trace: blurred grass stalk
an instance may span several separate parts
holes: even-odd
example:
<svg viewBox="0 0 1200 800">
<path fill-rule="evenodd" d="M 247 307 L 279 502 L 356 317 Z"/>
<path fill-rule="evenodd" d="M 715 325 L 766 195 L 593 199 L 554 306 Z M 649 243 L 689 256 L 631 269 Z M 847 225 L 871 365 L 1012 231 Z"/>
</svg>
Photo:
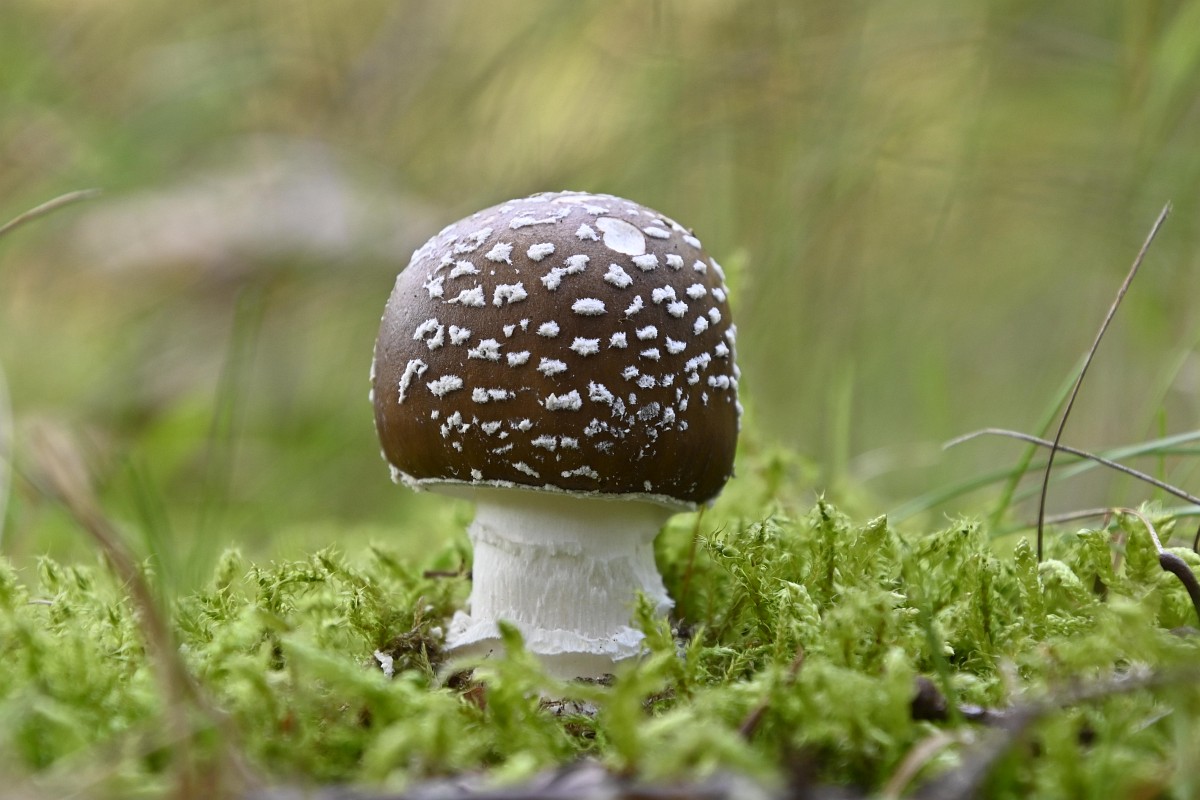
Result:
<svg viewBox="0 0 1200 800">
<path fill-rule="evenodd" d="M 0 364 L 0 544 L 3 544 L 8 499 L 10 493 L 12 469 L 12 457 L 14 442 L 14 431 L 13 416 L 3 366 Z M 0 239 L 24 225 L 68 205 L 100 195 L 100 190 L 93 188 L 70 192 L 56 197 L 25 212 L 0 226 Z"/>
<path fill-rule="evenodd" d="M 3 366 L 0 364 L 0 545 L 3 545 L 7 506 L 10 489 L 12 471 L 11 466 L 13 443 L 13 420 L 12 413 Z"/>
</svg>

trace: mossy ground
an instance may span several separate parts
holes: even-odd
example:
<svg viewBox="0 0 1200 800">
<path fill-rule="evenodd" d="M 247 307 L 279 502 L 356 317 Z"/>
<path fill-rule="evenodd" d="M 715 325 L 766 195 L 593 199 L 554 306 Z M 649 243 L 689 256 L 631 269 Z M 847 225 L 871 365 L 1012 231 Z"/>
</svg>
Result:
<svg viewBox="0 0 1200 800">
<path fill-rule="evenodd" d="M 659 560 L 678 612 L 671 622 L 637 612 L 652 653 L 617 673 L 611 685 L 554 683 L 519 648 L 454 679 L 438 648 L 445 619 L 469 592 L 458 538 L 424 563 L 403 563 L 381 546 L 348 553 L 328 549 L 284 563 L 256 564 L 228 551 L 207 586 L 169 604 L 178 653 L 205 701 L 172 696 L 127 593 L 104 566 L 40 562 L 35 575 L 0 568 L 0 770 L 46 796 L 70 788 L 94 797 L 171 795 L 184 760 L 199 774 L 233 787 L 231 756 L 266 782 L 359 785 L 394 789 L 437 776 L 483 771 L 498 781 L 514 781 L 585 756 L 637 778 L 677 780 L 729 769 L 778 788 L 801 763 L 813 780 L 876 793 L 888 785 L 914 747 L 946 732 L 945 745 L 932 750 L 911 785 L 962 765 L 989 729 L 954 715 L 960 705 L 1007 710 L 1125 675 L 1195 669 L 1200 643 L 1184 629 L 1197 623 L 1184 588 L 1161 569 L 1145 530 L 1085 531 L 1055 536 L 1040 566 L 1028 541 L 1000 548 L 971 520 L 955 520 L 936 532 L 900 532 L 880 518 L 856 524 L 823 501 L 799 514 L 768 496 L 778 487 L 770 468 L 754 469 L 717 512 L 676 519 L 659 539 Z M 1191 679 L 1058 708 L 1041 719 L 984 784 L 988 797 L 1190 795 L 1200 790 L 1192 766 L 1200 761 L 1200 691 Z M 927 678 L 952 708 L 945 720 L 921 720 L 912 706 L 920 678 Z M 394 678 L 383 673 L 376 653 L 393 657 Z M 1175 550 L 1196 569 L 1200 559 L 1183 548 Z M 543 695 L 580 701 L 547 705 Z"/>
</svg>

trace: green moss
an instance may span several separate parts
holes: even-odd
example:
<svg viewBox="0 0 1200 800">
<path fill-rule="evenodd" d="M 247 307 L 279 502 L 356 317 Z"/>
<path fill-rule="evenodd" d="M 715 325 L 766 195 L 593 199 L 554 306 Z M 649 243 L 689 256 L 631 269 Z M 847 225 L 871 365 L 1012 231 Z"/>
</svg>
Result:
<svg viewBox="0 0 1200 800">
<path fill-rule="evenodd" d="M 966 755 L 971 723 L 914 720 L 912 705 L 918 675 L 929 677 L 951 701 L 1004 709 L 1138 666 L 1166 669 L 1195 663 L 1200 646 L 1169 629 L 1196 621 L 1183 588 L 1158 568 L 1152 548 L 1137 530 L 1128 530 L 1118 554 L 1104 533 L 1086 531 L 1056 539 L 1040 566 L 1026 541 L 1000 556 L 976 523 L 962 519 L 935 533 L 903 535 L 881 518 L 857 525 L 824 501 L 806 515 L 704 519 L 691 540 L 692 520 L 677 521 L 661 540 L 659 559 L 682 614 L 673 627 L 643 604 L 636 614 L 652 652 L 641 663 L 623 667 L 609 685 L 554 683 L 509 630 L 510 656 L 479 664 L 472 679 L 451 679 L 439 648 L 444 621 L 465 598 L 469 586 L 463 577 L 429 577 L 380 547 L 349 555 L 328 549 L 286 564 L 249 564 L 236 551 L 224 554 L 209 585 L 174 604 L 174 631 L 183 661 L 211 702 L 226 715 L 233 747 L 270 780 L 398 786 L 435 776 L 486 769 L 498 780 L 515 780 L 588 754 L 621 772 L 648 777 L 693 776 L 729 768 L 772 783 L 799 759 L 813 765 L 817 780 L 879 789 L 912 747 L 940 727 L 967 731 L 927 766 L 926 774 L 953 768 Z M 8 565 L 0 565 L 0 750 L 4 770 L 21 776 L 60 774 L 66 764 L 107 764 L 92 792 L 158 794 L 170 781 L 172 742 L 163 735 L 170 712 L 131 603 L 102 566 L 68 566 L 46 559 L 26 584 Z M 1192 685 L 1167 685 L 1053 713 L 1035 728 L 1026 753 L 1001 763 L 987 789 L 993 795 L 1118 796 L 1142 784 L 1186 787 L 1200 740 L 1200 692 Z M 212 717 L 190 708 L 189 759 L 216 759 L 219 747 Z M 429 562 L 455 564 L 461 545 L 453 543 Z M 381 671 L 376 653 L 393 658 L 394 678 Z M 546 694 L 570 701 L 547 705 Z"/>
</svg>

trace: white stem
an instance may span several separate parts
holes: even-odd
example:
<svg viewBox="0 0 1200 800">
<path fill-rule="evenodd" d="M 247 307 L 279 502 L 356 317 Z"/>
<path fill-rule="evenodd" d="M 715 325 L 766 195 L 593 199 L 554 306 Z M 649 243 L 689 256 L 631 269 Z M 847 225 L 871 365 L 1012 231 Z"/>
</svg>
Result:
<svg viewBox="0 0 1200 800">
<path fill-rule="evenodd" d="M 538 655 L 550 673 L 566 678 L 595 677 L 612 672 L 614 662 L 640 654 L 643 635 L 629 625 L 639 591 L 652 601 L 661 615 L 672 607 L 654 560 L 653 539 L 673 511 L 651 502 L 578 497 L 517 489 L 476 489 L 477 515 L 467 531 L 474 547 L 473 585 L 468 612 L 455 615 L 447 641 L 456 654 L 481 655 L 499 648 L 497 620 L 511 621 L 522 633 L 528 650 Z"/>
</svg>

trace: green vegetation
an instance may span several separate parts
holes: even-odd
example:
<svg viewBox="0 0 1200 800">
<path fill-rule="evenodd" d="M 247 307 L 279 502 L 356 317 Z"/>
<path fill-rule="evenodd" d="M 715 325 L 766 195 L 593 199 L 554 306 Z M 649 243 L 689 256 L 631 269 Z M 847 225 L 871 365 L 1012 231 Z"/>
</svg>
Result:
<svg viewBox="0 0 1200 800">
<path fill-rule="evenodd" d="M 24 582 L 7 566 L 0 581 L 0 768 L 10 775 L 37 776 L 37 787 L 82 790 L 90 796 L 132 796 L 169 790 L 187 769 L 233 781 L 232 758 L 268 782 L 353 783 L 399 788 L 427 778 L 484 769 L 498 782 L 513 781 L 588 754 L 618 772 L 644 779 L 695 779 L 729 769 L 779 787 L 789 778 L 789 765 L 808 763 L 812 779 L 878 791 L 895 776 L 907 754 L 942 730 L 949 734 L 912 776 L 916 783 L 970 762 L 987 729 L 951 711 L 939 722 L 914 709 L 919 677 L 926 677 L 952 708 L 978 706 L 1007 714 L 1042 701 L 1067 705 L 1039 720 L 985 782 L 989 797 L 1189 795 L 1198 790 L 1191 765 L 1200 757 L 1200 697 L 1196 666 L 1200 650 L 1194 611 L 1180 582 L 1162 571 L 1142 523 L 1055 537 L 1040 567 L 1027 539 L 1000 553 L 977 524 L 961 519 L 934 533 L 902 536 L 881 518 L 856 526 L 824 501 L 796 515 L 780 497 L 763 504 L 761 493 L 787 462 L 777 455 L 750 464 L 737 499 L 718 514 L 679 517 L 660 538 L 659 555 L 683 632 L 639 611 L 652 655 L 620 672 L 611 685 L 557 683 L 544 677 L 513 634 L 514 656 L 482 662 L 468 680 L 444 663 L 438 647 L 440 627 L 467 592 L 457 545 L 417 563 L 399 559 L 384 544 L 349 553 L 330 548 L 294 560 L 256 565 L 230 550 L 204 588 L 173 603 L 171 634 L 203 700 L 165 692 L 159 680 L 165 656 L 148 651 L 136 607 L 105 568 L 40 561 L 35 580 Z M 1105 681 L 1148 680 L 1150 688 L 1104 692 Z M 1099 688 L 1098 700 L 1073 704 L 1067 693 Z M 1200 558 L 1182 547 L 1174 551 L 1197 569 Z M 376 654 L 393 659 L 390 679 Z"/>
</svg>

